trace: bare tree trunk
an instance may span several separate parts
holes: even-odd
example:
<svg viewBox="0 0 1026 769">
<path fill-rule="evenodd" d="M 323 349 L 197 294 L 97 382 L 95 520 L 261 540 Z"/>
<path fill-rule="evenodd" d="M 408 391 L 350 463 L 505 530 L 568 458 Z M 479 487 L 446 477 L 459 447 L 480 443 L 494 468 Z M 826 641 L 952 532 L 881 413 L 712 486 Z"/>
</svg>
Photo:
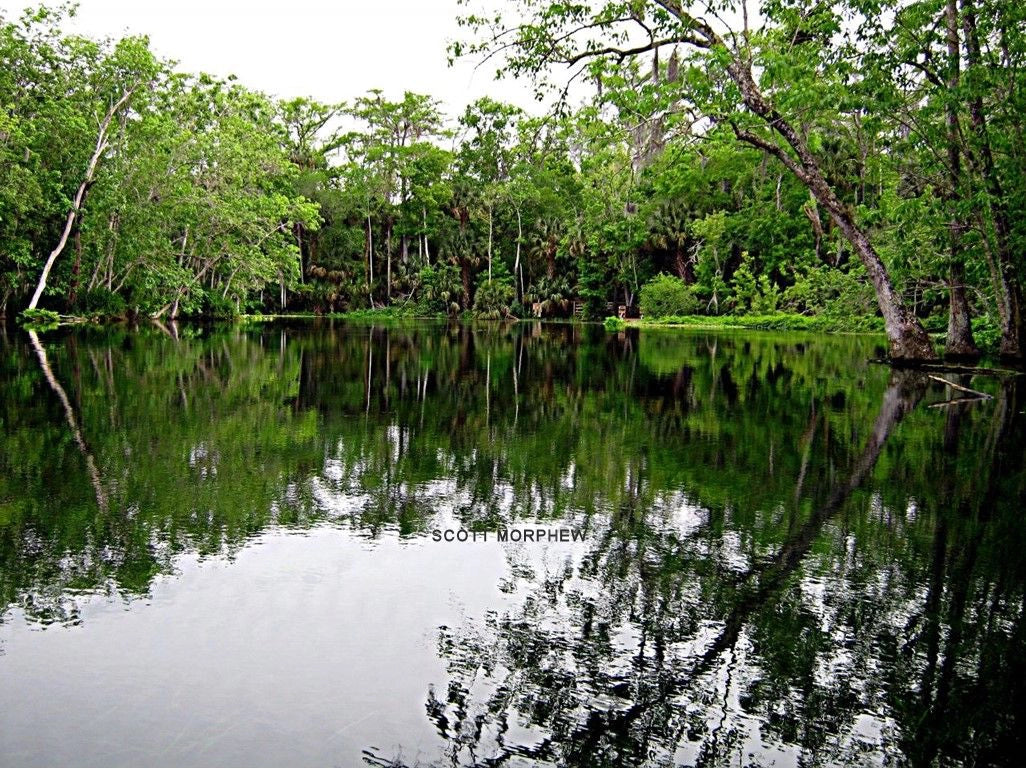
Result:
<svg viewBox="0 0 1026 769">
<path fill-rule="evenodd" d="M 95 173 L 101 158 L 108 146 L 108 134 L 111 122 L 116 115 L 128 102 L 137 86 L 133 85 L 123 93 L 120 99 L 110 107 L 100 125 L 94 150 L 88 164 L 83 178 L 74 197 L 72 205 L 66 217 L 61 236 L 56 246 L 49 255 L 27 309 L 35 309 L 46 286 L 46 282 L 53 265 L 64 249 L 84 200 L 87 191 L 94 181 Z"/>
<path fill-rule="evenodd" d="M 391 284 L 392 262 L 391 244 L 392 238 L 392 224 L 389 220 L 386 225 L 386 304 L 390 304 L 391 296 Z"/>
<path fill-rule="evenodd" d="M 1024 321 L 1022 307 L 1022 291 L 1011 252 L 1010 239 L 1011 228 L 1002 186 L 994 161 L 988 134 L 986 115 L 982 98 L 978 94 L 969 100 L 969 111 L 977 146 L 970 156 L 983 179 L 988 196 L 995 234 L 998 271 L 1000 282 L 998 299 L 1002 330 L 1000 353 L 1003 358 L 1018 360 L 1024 359 Z M 966 60 L 970 68 L 983 66 L 974 10 L 971 0 L 961 0 L 962 22 L 965 34 Z"/>
<path fill-rule="evenodd" d="M 370 292 L 374 277 L 373 252 L 373 235 L 371 215 L 368 211 L 367 218 L 367 248 L 368 272 L 367 287 Z M 373 306 L 373 297 L 371 297 L 371 306 Z"/>
<path fill-rule="evenodd" d="M 424 254 L 427 266 L 430 266 L 431 261 L 429 247 L 429 242 L 427 228 L 426 207 L 422 207 L 422 216 L 424 231 L 423 235 L 424 243 Z"/>
<path fill-rule="evenodd" d="M 514 274 L 519 276 L 519 282 L 518 301 L 523 302 L 523 279 L 521 265 L 521 243 L 523 234 L 521 210 L 517 206 L 516 211 L 518 233 L 516 247 L 516 252 L 514 268 Z"/>
<path fill-rule="evenodd" d="M 946 121 L 947 127 L 950 220 L 949 225 L 949 319 L 945 347 L 945 357 L 960 359 L 975 359 L 981 356 L 973 338 L 969 308 L 965 286 L 965 274 L 961 251 L 961 225 L 958 208 L 961 198 L 961 163 L 959 118 L 955 95 L 959 87 L 960 73 L 960 45 L 957 0 L 946 0 L 945 16 L 948 59 L 947 97 L 948 101 Z"/>
<path fill-rule="evenodd" d="M 80 228 L 76 228 L 74 236 L 74 250 L 75 256 L 72 268 L 71 280 L 69 288 L 68 303 L 69 307 L 73 307 L 77 304 L 81 270 L 82 250 L 81 232 Z"/>
</svg>

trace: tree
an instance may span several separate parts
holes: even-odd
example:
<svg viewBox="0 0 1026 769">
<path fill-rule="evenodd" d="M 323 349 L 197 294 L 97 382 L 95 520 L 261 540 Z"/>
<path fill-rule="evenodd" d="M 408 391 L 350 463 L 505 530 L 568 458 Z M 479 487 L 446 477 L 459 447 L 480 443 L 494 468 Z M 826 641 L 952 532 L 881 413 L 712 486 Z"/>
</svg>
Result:
<svg viewBox="0 0 1026 769">
<path fill-rule="evenodd" d="M 157 63 L 149 51 L 145 39 L 125 38 L 119 42 L 111 53 L 96 63 L 89 86 L 97 103 L 92 112 L 98 123 L 94 147 L 73 197 L 57 243 L 44 263 L 36 288 L 29 302 L 28 309 L 35 309 L 46 287 L 47 279 L 54 264 L 63 251 L 83 205 L 87 191 L 93 185 L 99 164 L 112 145 L 112 132 L 123 126 L 115 120 L 129 108 L 133 97 L 156 75 Z"/>
<path fill-rule="evenodd" d="M 626 60 L 671 46 L 685 46 L 692 51 L 681 97 L 688 98 L 705 117 L 730 126 L 738 140 L 768 153 L 798 178 L 832 218 L 862 262 L 875 289 L 894 361 L 930 360 L 935 357 L 928 335 L 897 291 L 864 226 L 826 178 L 814 148 L 815 136 L 808 127 L 828 103 L 836 105 L 843 94 L 847 64 L 834 56 L 829 44 L 831 34 L 838 29 L 839 15 L 825 4 L 806 15 L 784 3 L 767 6 L 767 24 L 761 29 L 750 29 L 745 6 L 730 8 L 744 17 L 744 28 L 736 30 L 715 20 L 723 17 L 711 12 L 708 19 L 691 12 L 676 0 L 629 3 L 602 2 L 596 4 L 522 3 L 517 6 L 526 21 L 507 26 L 501 13 L 470 14 L 462 21 L 482 36 L 477 43 L 453 45 L 454 55 L 503 53 L 509 73 L 541 77 L 556 64 L 599 77 Z M 786 89 L 776 88 L 785 75 L 789 81 Z M 678 92 L 682 88 L 672 81 L 669 87 Z"/>
</svg>

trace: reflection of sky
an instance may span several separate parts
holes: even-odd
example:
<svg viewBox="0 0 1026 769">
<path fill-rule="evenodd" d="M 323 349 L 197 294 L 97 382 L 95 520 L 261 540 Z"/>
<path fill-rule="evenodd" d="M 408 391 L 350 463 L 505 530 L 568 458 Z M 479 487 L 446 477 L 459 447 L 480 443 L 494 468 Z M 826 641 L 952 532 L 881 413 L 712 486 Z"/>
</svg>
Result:
<svg viewBox="0 0 1026 769">
<path fill-rule="evenodd" d="M 0 628 L 4 656 L 0 659 L 0 740 L 4 764 L 44 760 L 52 764 L 362 764 L 361 750 L 373 746 L 386 757 L 400 752 L 410 761 L 436 757 L 439 745 L 423 708 L 428 685 L 445 685 L 445 669 L 436 650 L 438 627 L 481 616 L 510 599 L 497 589 L 507 569 L 502 544 L 449 545 L 385 535 L 371 543 L 339 528 L 324 526 L 302 533 L 268 532 L 231 559 L 185 556 L 178 561 L 176 575 L 157 577 L 148 598 L 126 602 L 97 596 L 82 602 L 81 625 L 38 630 L 15 611 Z M 517 558 L 543 556 L 545 550 L 570 546 L 555 544 L 520 548 Z"/>
</svg>

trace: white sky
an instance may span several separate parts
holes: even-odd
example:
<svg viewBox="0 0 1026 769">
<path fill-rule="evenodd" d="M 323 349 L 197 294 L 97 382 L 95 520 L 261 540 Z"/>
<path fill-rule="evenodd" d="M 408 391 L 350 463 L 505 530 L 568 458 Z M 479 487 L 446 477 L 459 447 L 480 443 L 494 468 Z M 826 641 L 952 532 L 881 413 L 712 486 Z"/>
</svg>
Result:
<svg viewBox="0 0 1026 769">
<path fill-rule="evenodd" d="M 235 73 L 242 84 L 279 96 L 308 96 L 327 102 L 350 100 L 372 88 L 382 88 L 387 98 L 399 98 L 405 90 L 429 94 L 440 100 L 448 117 L 456 117 L 466 104 L 483 95 L 517 104 L 533 113 L 539 111 L 527 85 L 508 80 L 493 82 L 494 65 L 484 65 L 475 72 L 473 60 L 461 60 L 451 69 L 447 64 L 446 44 L 462 34 L 455 21 L 459 9 L 455 0 L 248 0 L 79 0 L 79 10 L 71 30 L 97 37 L 147 34 L 157 55 L 179 61 L 181 70 L 225 76 Z M 18 16 L 24 7 L 39 3 L 20 0 L 0 0 L 0 8 L 8 18 Z"/>
</svg>

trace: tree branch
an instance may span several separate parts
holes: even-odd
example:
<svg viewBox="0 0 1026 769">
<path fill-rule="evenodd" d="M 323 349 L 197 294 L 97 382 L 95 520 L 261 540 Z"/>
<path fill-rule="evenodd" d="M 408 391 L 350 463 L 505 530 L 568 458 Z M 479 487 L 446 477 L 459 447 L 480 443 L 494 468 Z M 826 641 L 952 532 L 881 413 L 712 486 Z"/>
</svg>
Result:
<svg viewBox="0 0 1026 769">
<path fill-rule="evenodd" d="M 810 178 L 804 167 L 783 148 L 777 144 L 749 131 L 740 129 L 735 122 L 731 121 L 730 124 L 737 139 L 767 152 L 779 160 L 804 183 L 808 183 Z"/>
</svg>

